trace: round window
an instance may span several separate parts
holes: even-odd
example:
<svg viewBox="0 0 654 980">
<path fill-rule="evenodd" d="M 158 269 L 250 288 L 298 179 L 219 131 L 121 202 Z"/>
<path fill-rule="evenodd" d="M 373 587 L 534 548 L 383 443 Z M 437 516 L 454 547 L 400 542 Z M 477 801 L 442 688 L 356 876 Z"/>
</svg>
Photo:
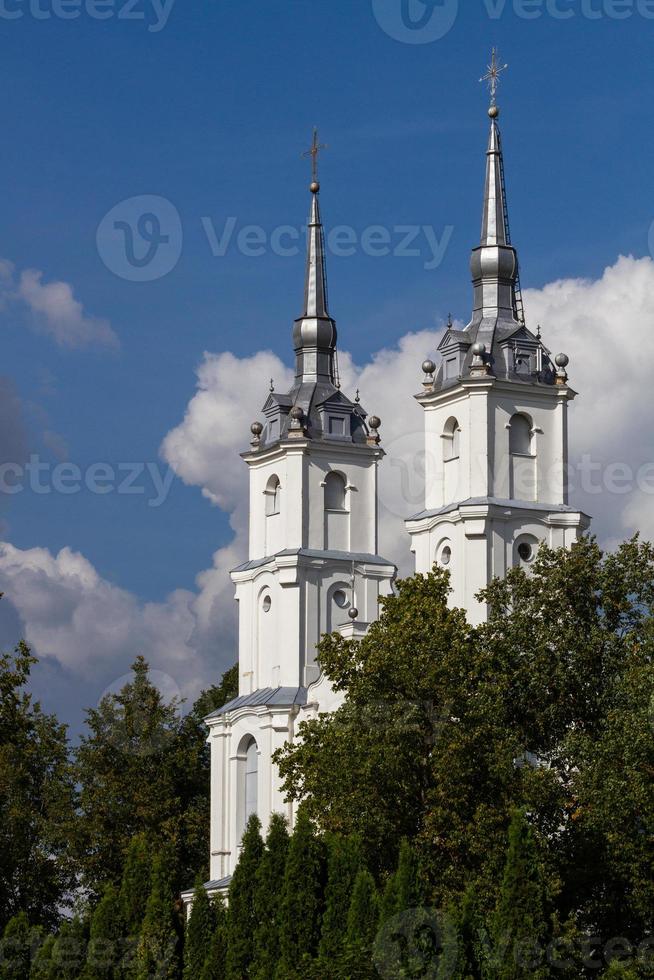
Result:
<svg viewBox="0 0 654 980">
<path fill-rule="evenodd" d="M 447 545 L 442 548 L 440 559 L 440 563 L 444 566 L 448 566 L 451 562 L 452 558 L 452 551 L 451 546 Z"/>
<path fill-rule="evenodd" d="M 344 609 L 349 605 L 349 600 L 347 595 L 345 591 L 341 589 L 334 591 L 333 597 L 334 601 L 338 607 Z"/>
<path fill-rule="evenodd" d="M 263 600 L 262 605 L 263 610 L 266 614 L 270 611 L 272 604 L 272 600 L 270 596 L 266 595 Z"/>
<path fill-rule="evenodd" d="M 521 542 L 518 546 L 518 554 L 521 560 L 526 563 L 531 562 L 534 556 L 534 549 L 532 545 L 528 542 Z"/>
</svg>

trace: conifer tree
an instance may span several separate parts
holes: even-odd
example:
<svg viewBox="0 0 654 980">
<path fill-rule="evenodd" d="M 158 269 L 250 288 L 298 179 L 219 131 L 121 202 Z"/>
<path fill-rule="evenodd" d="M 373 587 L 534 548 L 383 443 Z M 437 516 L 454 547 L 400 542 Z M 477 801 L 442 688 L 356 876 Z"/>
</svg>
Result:
<svg viewBox="0 0 654 980">
<path fill-rule="evenodd" d="M 280 964 L 277 975 L 285 980 L 298 976 L 304 978 L 312 969 L 312 962 L 318 951 L 323 907 L 323 896 L 325 872 L 325 856 L 323 843 L 317 838 L 313 825 L 305 808 L 300 807 L 294 832 L 291 838 L 286 866 L 282 904 L 280 936 Z"/>
<path fill-rule="evenodd" d="M 325 908 L 323 917 L 319 950 L 319 959 L 326 971 L 342 954 L 347 926 L 348 913 L 357 874 L 361 865 L 361 852 L 358 838 L 332 835 L 327 840 L 328 855 L 327 866 L 327 881 L 325 891 Z"/>
<path fill-rule="evenodd" d="M 88 941 L 88 934 L 87 925 L 78 916 L 63 923 L 52 947 L 51 970 L 51 980 L 78 980 L 85 964 Z"/>
<path fill-rule="evenodd" d="M 151 887 L 151 858 L 147 838 L 142 833 L 133 837 L 129 845 L 123 869 L 120 890 L 120 902 L 127 935 L 132 936 L 138 935 L 142 924 Z"/>
<path fill-rule="evenodd" d="M 171 856 L 165 848 L 154 859 L 152 871 L 152 883 L 142 927 L 136 957 L 136 980 L 150 980 L 155 977 L 159 980 L 178 980 L 180 973 L 180 919 L 176 908 L 173 887 L 174 874 L 172 868 Z"/>
<path fill-rule="evenodd" d="M 344 956 L 345 974 L 351 980 L 374 980 L 376 973 L 372 959 L 373 946 L 379 925 L 380 911 L 376 885 L 373 876 L 363 868 L 357 874 L 347 917 L 346 947 Z"/>
<path fill-rule="evenodd" d="M 29 975 L 30 980 L 54 980 L 53 951 L 56 942 L 56 938 L 53 934 L 47 936 L 41 946 L 36 950 L 33 958 Z"/>
<path fill-rule="evenodd" d="M 254 813 L 249 819 L 242 843 L 240 858 L 233 875 L 229 890 L 228 927 L 228 944 L 226 970 L 228 980 L 243 980 L 249 976 L 253 957 L 253 938 L 256 928 L 255 897 L 257 871 L 264 853 L 264 843 L 261 836 L 261 823 Z"/>
<path fill-rule="evenodd" d="M 228 938 L 228 919 L 226 906 L 222 895 L 218 894 L 213 898 L 212 902 L 215 927 L 209 946 L 208 954 L 199 980 L 226 980 L 226 965 Z"/>
<path fill-rule="evenodd" d="M 208 954 L 215 927 L 215 917 L 214 908 L 205 889 L 202 876 L 198 876 L 195 885 L 192 908 L 187 924 L 184 947 L 184 961 L 183 980 L 200 980 Z"/>
<path fill-rule="evenodd" d="M 401 841 L 396 877 L 397 899 L 397 910 L 401 911 L 421 907 L 424 903 L 424 894 L 420 878 L 420 867 L 415 851 L 410 842 L 406 838 Z"/>
<path fill-rule="evenodd" d="M 524 812 L 519 810 L 514 813 L 509 830 L 509 843 L 497 907 L 491 923 L 492 960 L 497 980 L 532 980 L 548 976 L 548 970 L 543 964 L 548 932 L 546 913 L 546 896 L 535 842 Z"/>
<path fill-rule="evenodd" d="M 271 818 L 264 853 L 256 873 L 256 885 L 254 898 L 256 927 L 254 938 L 254 959 L 252 967 L 252 975 L 255 980 L 269 980 L 274 974 L 279 955 L 279 936 L 281 913 L 281 901 L 289 843 L 289 837 L 286 820 L 280 813 L 274 813 Z"/>
<path fill-rule="evenodd" d="M 122 960 L 125 953 L 125 930 L 119 894 L 114 885 L 108 885 L 92 916 L 90 926 L 90 937 L 87 951 L 86 964 L 82 976 L 83 980 L 119 980 L 122 972 Z"/>
<path fill-rule="evenodd" d="M 6 925 L 0 944 L 0 980 L 22 980 L 29 975 L 31 956 L 31 931 L 28 917 L 25 912 L 20 912 L 11 918 Z"/>
</svg>

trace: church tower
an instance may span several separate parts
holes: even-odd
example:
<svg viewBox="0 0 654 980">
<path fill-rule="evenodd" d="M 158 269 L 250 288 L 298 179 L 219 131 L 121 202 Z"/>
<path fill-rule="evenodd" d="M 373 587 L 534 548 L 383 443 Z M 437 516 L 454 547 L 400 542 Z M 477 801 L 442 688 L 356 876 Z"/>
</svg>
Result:
<svg viewBox="0 0 654 980">
<path fill-rule="evenodd" d="M 289 393 L 270 392 L 262 410 L 264 420 L 253 423 L 251 446 L 242 456 L 249 469 L 249 560 L 231 573 L 239 606 L 239 697 L 207 719 L 212 762 L 211 805 L 211 888 L 221 888 L 234 870 L 245 825 L 253 811 L 259 815 L 265 831 L 272 812 L 284 813 L 292 826 L 294 813 L 280 791 L 278 773 L 270 758 L 274 751 L 293 738 L 299 722 L 320 712 L 333 710 L 340 702 L 316 664 L 316 646 L 323 634 L 338 630 L 351 637 L 360 637 L 377 617 L 379 597 L 390 593 L 396 572 L 394 565 L 378 555 L 378 466 L 384 456 L 378 432 L 381 422 L 344 394 L 339 382 L 336 326 L 328 307 L 325 249 L 315 165 L 319 145 L 314 134 L 314 177 L 312 181 L 303 313 L 294 323 L 295 381 Z"/>
<path fill-rule="evenodd" d="M 525 325 L 517 253 L 511 243 L 506 196 L 503 155 L 495 94 L 500 69 L 494 51 L 488 77 L 492 94 L 480 245 L 472 251 L 471 270 L 474 289 L 472 320 L 463 331 L 449 327 L 439 346 L 440 364 L 426 360 L 424 391 L 415 397 L 425 410 L 426 488 L 425 510 L 406 521 L 416 559 L 416 572 L 426 574 L 436 563 L 451 570 L 452 604 L 465 609 L 472 624 L 484 621 L 485 609 L 474 596 L 496 576 L 504 576 L 511 566 L 531 564 L 542 541 L 553 547 L 570 546 L 589 527 L 590 519 L 570 506 L 568 482 L 568 408 L 576 394 L 568 383 L 568 357 L 561 353 L 552 360 L 539 331 L 535 334 Z"/>
</svg>

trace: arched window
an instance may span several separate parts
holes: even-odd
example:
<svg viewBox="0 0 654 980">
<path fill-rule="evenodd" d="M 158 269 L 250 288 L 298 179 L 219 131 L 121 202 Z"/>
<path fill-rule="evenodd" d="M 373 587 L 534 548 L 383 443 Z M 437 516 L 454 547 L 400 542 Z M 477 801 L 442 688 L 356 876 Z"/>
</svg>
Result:
<svg viewBox="0 0 654 980">
<path fill-rule="evenodd" d="M 526 416 L 521 414 L 517 414 L 511 417 L 509 435 L 509 449 L 511 454 L 520 455 L 532 455 L 532 425 L 531 420 Z"/>
<path fill-rule="evenodd" d="M 266 517 L 274 516 L 280 513 L 280 503 L 281 487 L 279 479 L 275 474 L 269 478 L 265 491 L 266 499 Z"/>
<path fill-rule="evenodd" d="M 340 473 L 334 472 L 330 472 L 325 479 L 325 509 L 328 511 L 338 511 L 343 512 L 347 510 L 346 503 L 346 483 L 345 479 Z"/>
<path fill-rule="evenodd" d="M 258 803 L 258 747 L 255 740 L 251 739 L 246 751 L 245 764 L 245 776 L 244 799 L 245 804 L 244 813 L 244 825 L 246 825 L 251 815 L 257 813 Z"/>
<path fill-rule="evenodd" d="M 443 434 L 443 457 L 446 462 L 460 457 L 460 427 L 457 419 L 453 417 L 446 422 Z"/>
</svg>

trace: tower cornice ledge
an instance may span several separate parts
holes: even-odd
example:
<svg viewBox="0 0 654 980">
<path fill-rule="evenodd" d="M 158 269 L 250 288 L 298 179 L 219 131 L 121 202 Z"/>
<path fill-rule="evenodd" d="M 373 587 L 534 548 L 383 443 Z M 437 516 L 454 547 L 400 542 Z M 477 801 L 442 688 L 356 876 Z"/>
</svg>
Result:
<svg viewBox="0 0 654 980">
<path fill-rule="evenodd" d="M 527 512 L 549 526 L 565 527 L 581 525 L 584 530 L 588 528 L 591 520 L 589 516 L 571 506 L 563 504 L 550 504 L 488 497 L 486 498 L 474 498 L 437 509 L 420 512 L 406 521 L 407 528 L 411 531 L 427 530 L 436 526 L 440 523 L 456 523 L 483 518 L 491 518 L 495 521 L 511 521 L 517 512 Z"/>
<path fill-rule="evenodd" d="M 445 402 L 449 402 L 458 395 L 465 398 L 471 391 L 494 391 L 516 397 L 516 391 L 522 389 L 525 393 L 529 393 L 530 399 L 537 397 L 546 402 L 554 398 L 563 400 L 572 401 L 577 397 L 577 392 L 568 385 L 547 385 L 530 380 L 506 380 L 490 376 L 482 378 L 462 378 L 445 388 L 424 391 L 418 393 L 413 397 L 424 407 L 438 406 Z"/>
<path fill-rule="evenodd" d="M 299 455 L 310 454 L 315 457 L 322 456 L 332 458 L 336 449 L 340 457 L 359 459 L 363 456 L 367 456 L 372 460 L 381 460 L 386 455 L 385 451 L 380 445 L 374 446 L 363 443 L 350 443 L 343 441 L 335 441 L 325 440 L 315 441 L 309 438 L 278 441 L 269 447 L 258 450 L 251 450 L 241 453 L 241 457 L 246 463 L 254 465 L 268 463 L 294 454 Z"/>
</svg>

